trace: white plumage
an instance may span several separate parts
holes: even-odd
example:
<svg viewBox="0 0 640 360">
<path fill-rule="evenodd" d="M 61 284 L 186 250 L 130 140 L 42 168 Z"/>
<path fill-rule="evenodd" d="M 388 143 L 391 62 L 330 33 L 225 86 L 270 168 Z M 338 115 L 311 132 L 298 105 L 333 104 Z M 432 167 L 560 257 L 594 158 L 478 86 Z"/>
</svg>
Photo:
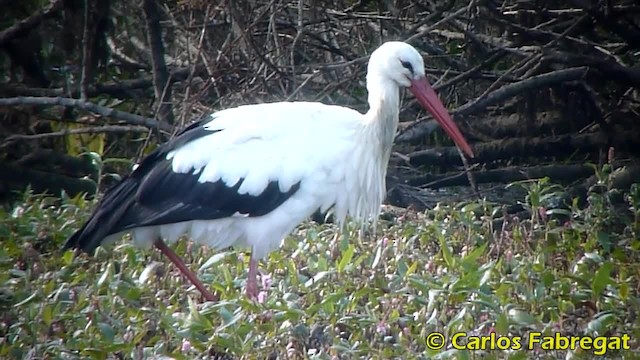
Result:
<svg viewBox="0 0 640 360">
<path fill-rule="evenodd" d="M 210 118 L 193 125 L 147 158 L 128 178 L 107 193 L 89 222 L 67 241 L 67 247 L 76 247 L 90 251 L 98 245 L 120 237 L 124 232 L 131 232 L 137 246 L 157 245 L 184 272 L 184 264 L 177 264 L 176 255 L 169 252 L 162 240 L 172 243 L 184 234 L 194 241 L 213 247 L 246 246 L 253 250 L 246 291 L 252 297 L 257 295 L 256 273 L 257 261 L 278 247 L 283 238 L 301 222 L 317 210 L 325 212 L 331 209 L 340 225 L 349 216 L 357 221 L 377 220 L 385 193 L 385 174 L 398 121 L 399 87 L 408 87 L 441 124 L 458 145 L 472 157 L 471 149 L 426 81 L 422 59 L 415 49 L 404 43 L 389 41 L 372 54 L 368 69 L 367 81 L 370 109 L 365 115 L 348 108 L 308 102 L 285 102 L 242 106 L 213 113 Z M 214 299 L 192 274 L 186 274 L 210 301 Z"/>
</svg>

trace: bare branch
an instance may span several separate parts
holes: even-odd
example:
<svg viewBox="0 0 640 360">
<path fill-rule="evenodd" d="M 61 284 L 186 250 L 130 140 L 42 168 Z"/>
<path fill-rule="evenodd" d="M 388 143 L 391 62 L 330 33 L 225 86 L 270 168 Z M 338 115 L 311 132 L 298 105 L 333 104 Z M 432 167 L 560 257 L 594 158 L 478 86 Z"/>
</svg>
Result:
<svg viewBox="0 0 640 360">
<path fill-rule="evenodd" d="M 586 153 L 596 151 L 601 148 L 615 147 L 621 151 L 631 151 L 637 147 L 640 141 L 635 138 L 633 133 L 623 134 L 611 139 L 600 132 L 577 135 L 567 134 L 556 136 L 526 137 L 517 137 L 477 144 L 472 145 L 476 156 L 472 161 L 477 162 L 488 162 L 500 160 L 524 158 L 535 156 L 539 157 L 557 154 Z M 430 165 L 461 165 L 457 147 L 452 147 L 434 148 L 409 153 L 410 163 L 415 166 Z"/>
<path fill-rule="evenodd" d="M 563 82 L 578 80 L 584 77 L 588 71 L 588 67 L 574 68 L 559 70 L 536 76 L 514 83 L 506 85 L 486 95 L 464 105 L 452 111 L 452 115 L 465 116 L 480 111 L 491 105 L 498 103 L 523 92 Z"/>
<path fill-rule="evenodd" d="M 415 34 L 406 39 L 406 42 L 411 42 L 411 41 L 421 37 L 440 26 L 444 23 L 461 15 L 468 11 L 468 7 L 462 7 L 456 11 L 441 19 L 435 23 L 429 26 L 422 28 Z"/>
<path fill-rule="evenodd" d="M 19 166 L 13 164 L 0 162 L 0 183 L 7 184 L 10 188 L 23 189 L 26 184 L 30 185 L 35 193 L 49 192 L 58 195 L 63 191 L 72 196 L 81 193 L 94 194 L 97 189 L 96 183 L 90 180 L 82 179 L 78 179 L 50 172 L 41 171 Z"/>
<path fill-rule="evenodd" d="M 198 41 L 196 52 L 193 57 L 193 65 L 190 66 L 191 70 L 188 75 L 186 82 L 187 85 L 185 89 L 185 93 L 184 98 L 189 100 L 190 96 L 191 85 L 196 71 L 196 65 L 201 56 L 204 41 L 207 30 L 207 26 L 202 26 L 200 35 Z M 183 110 L 180 117 L 180 121 L 179 126 L 182 128 L 187 121 L 187 106 L 183 106 Z M 211 5 L 208 5 L 205 14 L 205 19 L 208 19 L 211 7 Z"/>
<path fill-rule="evenodd" d="M 100 84 L 93 86 L 89 86 L 87 96 L 92 97 L 104 94 L 120 98 L 129 98 L 133 97 L 133 91 L 138 90 L 145 89 L 153 86 L 153 81 L 151 77 L 142 77 L 137 79 L 125 80 Z M 4 96 L 20 96 L 51 97 L 66 96 L 67 92 L 62 88 L 35 88 L 29 87 L 19 84 L 0 84 L 0 93 Z M 188 77 L 192 69 L 192 66 L 182 68 L 172 71 L 169 81 L 172 83 L 184 80 Z M 204 66 L 196 66 L 196 73 L 200 73 L 204 71 Z M 73 91 L 70 96 L 80 96 L 79 91 Z"/>
<path fill-rule="evenodd" d="M 2 45 L 8 41 L 20 36 L 39 25 L 42 21 L 53 16 L 62 8 L 63 0 L 52 0 L 48 6 L 35 13 L 27 18 L 0 32 L 0 45 Z"/>
<path fill-rule="evenodd" d="M 152 129 L 158 129 L 170 133 L 172 129 L 172 125 L 150 118 L 148 118 L 98 105 L 93 103 L 76 99 L 60 97 L 16 97 L 14 98 L 0 98 L 0 106 L 34 105 L 43 106 L 64 106 L 77 108 L 103 116 L 123 121 L 131 125 L 137 125 L 146 127 Z"/>
<path fill-rule="evenodd" d="M 457 83 L 468 79 L 472 77 L 484 67 L 489 65 L 500 59 L 504 55 L 504 51 L 498 51 L 491 56 L 477 65 L 468 70 L 461 73 L 450 79 L 439 84 L 433 86 L 434 90 L 439 90 L 444 89 Z"/>
<path fill-rule="evenodd" d="M 508 183 L 516 181 L 546 177 L 549 177 L 555 181 L 572 181 L 592 175 L 594 171 L 592 166 L 586 165 L 549 165 L 547 166 L 517 167 L 511 167 L 496 169 L 485 170 L 481 169 L 468 172 L 449 173 L 437 175 L 424 175 L 412 178 L 407 180 L 407 184 L 414 186 L 437 188 L 452 186 L 463 186 L 468 185 L 468 179 L 465 177 L 466 173 L 472 173 L 478 183 L 489 183 L 493 182 Z"/>
<path fill-rule="evenodd" d="M 147 25 L 148 35 L 148 39 L 151 50 L 151 58 L 153 69 L 153 76 L 154 88 L 158 118 L 164 122 L 170 124 L 174 123 L 173 112 L 171 102 L 172 91 L 169 80 L 169 75 L 165 61 L 165 54 L 164 45 L 162 39 L 162 30 L 160 24 L 160 10 L 156 0 L 144 0 L 143 5 Z"/>
<path fill-rule="evenodd" d="M 0 145 L 0 147 L 4 147 L 7 143 L 19 140 L 35 140 L 54 137 L 61 137 L 69 135 L 105 133 L 119 133 L 142 132 L 147 132 L 150 130 L 146 127 L 140 126 L 130 126 L 108 125 L 103 126 L 91 127 L 64 130 L 55 132 L 34 134 L 18 134 L 10 136 L 6 139 L 4 144 Z"/>
<path fill-rule="evenodd" d="M 80 96 L 81 100 L 86 101 L 88 97 L 87 96 L 89 79 L 90 75 L 89 62 L 91 61 L 92 53 L 90 46 L 91 40 L 90 42 L 89 25 L 90 20 L 89 17 L 89 0 L 84 0 L 83 3 L 84 9 L 83 24 L 82 47 L 82 66 L 81 73 L 80 92 Z"/>
</svg>

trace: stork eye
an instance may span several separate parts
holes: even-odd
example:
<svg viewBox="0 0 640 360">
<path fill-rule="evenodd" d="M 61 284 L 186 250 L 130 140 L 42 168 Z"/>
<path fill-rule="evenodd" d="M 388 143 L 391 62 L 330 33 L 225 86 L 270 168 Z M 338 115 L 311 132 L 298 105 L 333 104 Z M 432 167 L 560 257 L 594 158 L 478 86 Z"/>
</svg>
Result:
<svg viewBox="0 0 640 360">
<path fill-rule="evenodd" d="M 413 74 L 413 67 L 411 63 L 406 61 L 400 60 L 402 66 L 407 69 Z"/>
</svg>

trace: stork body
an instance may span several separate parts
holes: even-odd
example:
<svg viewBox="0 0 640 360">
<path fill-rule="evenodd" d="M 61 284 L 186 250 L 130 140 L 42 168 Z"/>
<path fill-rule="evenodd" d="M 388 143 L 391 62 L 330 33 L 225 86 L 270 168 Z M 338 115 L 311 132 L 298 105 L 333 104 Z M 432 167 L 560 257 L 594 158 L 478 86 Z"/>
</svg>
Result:
<svg viewBox="0 0 640 360">
<path fill-rule="evenodd" d="M 422 59 L 416 50 L 404 43 L 388 42 L 371 55 L 367 78 L 370 109 L 365 115 L 348 108 L 308 102 L 284 102 L 241 106 L 220 111 L 201 121 L 193 124 L 144 159 L 134 171 L 106 193 L 89 221 L 67 241 L 65 247 L 92 251 L 98 246 L 118 238 L 128 231 L 138 246 L 156 246 L 165 253 L 209 300 L 216 300 L 163 241 L 172 243 L 185 234 L 195 242 L 217 248 L 232 246 L 246 246 L 252 249 L 247 287 L 249 297 L 257 296 L 257 261 L 279 246 L 281 240 L 300 223 L 318 209 L 324 212 L 331 209 L 340 224 L 349 216 L 360 222 L 377 219 L 385 193 L 385 174 L 398 121 L 399 87 L 408 87 L 441 124 L 445 130 L 467 154 L 472 155 L 471 150 L 426 80 Z"/>
</svg>

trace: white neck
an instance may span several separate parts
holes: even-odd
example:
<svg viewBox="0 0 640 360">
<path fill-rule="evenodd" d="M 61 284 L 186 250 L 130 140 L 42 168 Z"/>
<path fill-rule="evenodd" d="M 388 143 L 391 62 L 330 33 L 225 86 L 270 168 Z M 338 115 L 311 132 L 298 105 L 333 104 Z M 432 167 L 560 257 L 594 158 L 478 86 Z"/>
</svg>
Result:
<svg viewBox="0 0 640 360">
<path fill-rule="evenodd" d="M 350 194 L 348 210 L 351 216 L 360 221 L 372 219 L 375 227 L 380 211 L 380 206 L 385 197 L 386 189 L 385 181 L 388 163 L 394 138 L 398 123 L 399 99 L 399 88 L 392 80 L 386 80 L 379 76 L 367 75 L 367 86 L 370 109 L 363 117 L 362 139 L 358 150 L 353 156 L 354 167 L 359 169 L 353 179 L 358 185 L 352 188 L 363 189 Z M 344 219 L 345 211 L 338 214 L 338 220 Z"/>
<path fill-rule="evenodd" d="M 380 154 L 383 161 L 381 164 L 386 169 L 398 124 L 399 102 L 399 86 L 393 81 L 370 73 L 367 77 L 368 100 L 370 108 L 364 117 L 368 120 L 367 127 L 372 140 L 378 143 L 378 148 L 381 152 Z"/>
</svg>

